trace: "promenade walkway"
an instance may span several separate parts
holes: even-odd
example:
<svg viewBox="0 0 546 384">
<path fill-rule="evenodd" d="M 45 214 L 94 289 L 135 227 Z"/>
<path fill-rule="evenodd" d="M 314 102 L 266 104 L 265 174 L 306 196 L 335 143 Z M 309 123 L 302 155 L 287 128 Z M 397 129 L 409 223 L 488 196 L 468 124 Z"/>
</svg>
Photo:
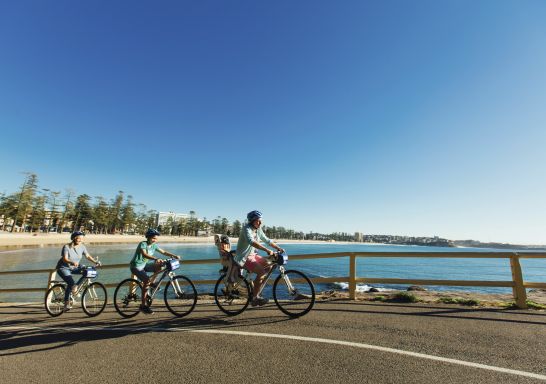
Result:
<svg viewBox="0 0 546 384">
<path fill-rule="evenodd" d="M 153 316 L 140 315 L 128 320 L 120 318 L 111 305 L 97 318 L 87 318 L 79 308 L 58 318 L 48 317 L 41 305 L 25 304 L 0 306 L 0 383 L 49 383 L 53 382 L 106 383 L 140 382 L 173 383 L 249 383 L 253 382 L 330 383 L 546 383 L 546 311 L 471 309 L 457 306 L 336 301 L 318 304 L 310 314 L 299 319 L 288 319 L 273 305 L 250 310 L 237 317 L 226 317 L 214 305 L 200 302 L 192 314 L 184 319 L 173 318 L 159 303 Z"/>
</svg>

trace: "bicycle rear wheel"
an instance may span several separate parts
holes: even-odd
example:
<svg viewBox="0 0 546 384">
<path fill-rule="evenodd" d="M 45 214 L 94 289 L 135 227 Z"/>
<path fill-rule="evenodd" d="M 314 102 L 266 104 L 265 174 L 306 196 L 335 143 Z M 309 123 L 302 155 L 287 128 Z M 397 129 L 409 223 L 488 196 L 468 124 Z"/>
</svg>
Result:
<svg viewBox="0 0 546 384">
<path fill-rule="evenodd" d="M 246 279 L 240 279 L 235 283 L 229 283 L 225 274 L 223 274 L 218 280 L 215 286 L 214 293 L 215 302 L 221 311 L 230 316 L 237 315 L 241 313 L 248 307 L 249 303 L 252 298 L 252 294 L 249 283 Z"/>
<path fill-rule="evenodd" d="M 195 287 L 191 280 L 184 276 L 180 275 L 175 277 L 167 283 L 164 293 L 164 300 L 166 305 L 170 312 L 179 317 L 187 316 L 195 307 L 197 300 L 197 292 Z"/>
<path fill-rule="evenodd" d="M 66 287 L 62 284 L 56 284 L 47 290 L 45 297 L 45 308 L 49 315 L 53 317 L 57 317 L 63 313 L 64 305 L 64 301 L 65 291 Z"/>
<path fill-rule="evenodd" d="M 301 272 L 294 270 L 287 270 L 284 274 L 280 274 L 276 279 L 273 286 L 273 295 L 275 303 L 282 312 L 291 317 L 299 317 L 304 315 L 311 310 L 315 302 L 315 291 L 312 282 Z"/>
<path fill-rule="evenodd" d="M 83 293 L 81 302 L 83 311 L 89 316 L 93 317 L 98 315 L 104 310 L 107 303 L 107 294 L 106 289 L 103 284 L 97 282 L 93 282 L 87 287 Z"/>
<path fill-rule="evenodd" d="M 142 283 L 135 279 L 127 279 L 118 284 L 114 293 L 114 306 L 116 310 L 122 317 L 129 318 L 136 316 L 140 311 L 140 306 L 142 302 Z"/>
</svg>

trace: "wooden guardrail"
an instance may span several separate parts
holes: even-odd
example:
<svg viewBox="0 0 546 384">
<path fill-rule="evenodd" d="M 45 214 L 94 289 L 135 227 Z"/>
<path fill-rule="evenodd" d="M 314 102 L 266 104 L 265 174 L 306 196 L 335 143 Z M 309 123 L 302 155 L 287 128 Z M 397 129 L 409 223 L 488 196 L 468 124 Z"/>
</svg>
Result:
<svg viewBox="0 0 546 384">
<path fill-rule="evenodd" d="M 520 308 L 527 308 L 527 302 L 526 288 L 539 288 L 546 289 L 546 282 L 524 282 L 520 259 L 524 258 L 531 259 L 546 259 L 546 253 L 528 252 L 410 252 L 340 252 L 338 253 L 330 253 L 295 255 L 290 256 L 290 260 L 303 260 L 329 258 L 338 258 L 349 257 L 349 276 L 320 278 L 312 278 L 312 282 L 319 283 L 348 282 L 350 299 L 355 299 L 357 283 L 371 283 L 432 285 L 449 286 L 498 287 L 508 287 L 512 288 L 515 304 Z M 466 280 L 445 280 L 384 278 L 357 276 L 356 269 L 357 258 L 461 258 L 484 259 L 509 259 L 513 279 L 504 281 Z M 24 274 L 48 273 L 48 288 L 56 277 L 56 271 L 51 269 L 32 270 L 0 272 L 0 276 Z M 21 288 L 11 289 L 0 289 L 0 293 L 33 292 L 45 292 L 45 288 Z M 184 265 L 203 264 L 219 264 L 219 259 L 190 260 L 184 260 L 180 262 Z M 100 269 L 118 269 L 123 268 L 128 270 L 128 263 L 123 264 L 103 265 Z M 197 284 L 214 284 L 217 280 L 193 280 Z M 106 287 L 115 287 L 118 283 L 105 284 Z"/>
</svg>

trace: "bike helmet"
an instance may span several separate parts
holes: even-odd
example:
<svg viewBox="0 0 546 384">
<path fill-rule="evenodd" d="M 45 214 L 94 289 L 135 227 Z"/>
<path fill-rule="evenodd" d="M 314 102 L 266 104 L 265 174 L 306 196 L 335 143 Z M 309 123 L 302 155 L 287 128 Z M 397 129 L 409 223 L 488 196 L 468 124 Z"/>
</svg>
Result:
<svg viewBox="0 0 546 384">
<path fill-rule="evenodd" d="M 258 219 L 262 218 L 262 214 L 260 211 L 256 210 L 252 211 L 247 214 L 247 219 L 250 223 Z"/>
<path fill-rule="evenodd" d="M 148 229 L 145 234 L 145 237 L 148 238 L 156 236 L 159 236 L 160 234 L 157 230 L 153 229 Z"/>
<path fill-rule="evenodd" d="M 71 234 L 70 238 L 72 241 L 78 236 L 85 236 L 85 234 L 83 232 L 79 231 L 75 231 Z"/>
</svg>

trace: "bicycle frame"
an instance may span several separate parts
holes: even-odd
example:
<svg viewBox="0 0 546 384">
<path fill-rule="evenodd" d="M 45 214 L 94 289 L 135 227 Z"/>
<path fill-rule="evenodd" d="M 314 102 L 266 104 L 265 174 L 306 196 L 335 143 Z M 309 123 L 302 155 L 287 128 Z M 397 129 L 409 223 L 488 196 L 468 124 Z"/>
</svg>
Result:
<svg viewBox="0 0 546 384">
<path fill-rule="evenodd" d="M 294 291 L 295 290 L 292 284 L 288 278 L 285 273 L 285 267 L 274 262 L 272 262 L 271 267 L 269 271 L 265 277 L 264 282 L 257 294 L 258 298 L 261 295 L 263 290 L 266 286 L 275 270 L 278 269 L 280 274 L 287 285 L 290 291 Z M 245 273 L 243 275 L 249 282 L 249 283 L 253 284 L 253 280 L 250 279 L 254 273 L 245 269 L 244 270 Z"/>
<path fill-rule="evenodd" d="M 168 276 L 174 289 L 178 293 L 182 292 L 179 282 L 175 279 L 173 279 L 176 275 L 174 272 L 163 266 L 159 271 L 153 273 L 149 278 L 150 284 L 149 282 L 148 291 L 149 299 L 153 300 L 157 292 L 160 290 L 163 279 Z M 162 274 L 157 283 L 155 283 L 156 277 L 161 274 Z M 135 288 L 136 291 L 136 285 Z"/>
</svg>

